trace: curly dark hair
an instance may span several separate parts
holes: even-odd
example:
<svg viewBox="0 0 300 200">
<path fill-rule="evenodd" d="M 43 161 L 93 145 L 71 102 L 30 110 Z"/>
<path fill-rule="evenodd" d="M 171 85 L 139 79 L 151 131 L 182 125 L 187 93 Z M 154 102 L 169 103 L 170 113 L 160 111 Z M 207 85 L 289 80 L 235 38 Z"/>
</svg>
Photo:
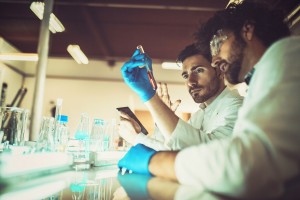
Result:
<svg viewBox="0 0 300 200">
<path fill-rule="evenodd" d="M 210 62 L 211 62 L 211 57 L 210 50 L 199 48 L 198 46 L 198 49 L 194 43 L 193 44 L 187 45 L 179 54 L 177 58 L 176 62 L 181 62 L 181 63 L 187 58 L 196 55 L 200 54 L 201 55 Z"/>
<path fill-rule="evenodd" d="M 261 41 L 267 48 L 273 43 L 278 40 L 282 38 L 290 35 L 290 32 L 288 26 L 284 21 L 284 16 L 283 11 L 271 9 L 266 3 L 249 1 L 245 1 L 241 4 L 237 4 L 231 3 L 226 9 L 216 12 L 206 23 L 202 24 L 195 34 L 196 44 L 197 48 L 202 49 L 204 48 L 209 49 L 209 42 L 214 34 L 220 29 L 232 31 L 236 36 L 239 36 L 244 25 L 247 23 L 253 24 L 255 26 L 254 33 Z"/>
</svg>

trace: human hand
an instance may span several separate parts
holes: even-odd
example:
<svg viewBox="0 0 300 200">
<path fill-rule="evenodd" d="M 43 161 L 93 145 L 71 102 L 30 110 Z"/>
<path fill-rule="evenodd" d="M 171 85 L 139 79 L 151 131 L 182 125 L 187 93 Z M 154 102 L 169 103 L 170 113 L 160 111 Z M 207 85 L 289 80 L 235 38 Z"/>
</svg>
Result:
<svg viewBox="0 0 300 200">
<path fill-rule="evenodd" d="M 181 102 L 181 100 L 179 99 L 174 102 L 171 102 L 170 97 L 168 92 L 168 88 L 166 83 L 161 83 L 159 82 L 157 87 L 157 91 L 158 95 L 163 102 L 174 112 L 176 111 L 178 107 Z"/>
<path fill-rule="evenodd" d="M 119 135 L 128 142 L 133 145 L 135 144 L 135 139 L 136 141 L 137 134 L 141 132 L 141 128 L 138 123 L 127 114 L 121 111 L 120 112 L 120 120 L 119 131 Z"/>
<path fill-rule="evenodd" d="M 129 149 L 129 150 L 121 160 L 119 160 L 118 165 L 119 168 L 122 169 L 130 170 L 134 173 L 136 173 L 150 175 L 149 169 L 148 166 L 149 163 L 151 158 L 156 152 L 155 150 L 146 146 L 142 144 L 137 144 Z"/>
<path fill-rule="evenodd" d="M 148 77 L 147 71 L 146 67 L 140 68 L 140 66 L 147 66 L 152 72 L 152 61 L 150 57 L 146 54 L 145 53 L 141 54 L 139 50 L 137 48 L 129 61 L 125 63 L 121 69 L 122 75 L 126 84 L 134 91 L 135 91 L 142 100 L 144 102 L 148 101 L 150 99 L 154 96 L 156 91 L 153 88 Z"/>
</svg>

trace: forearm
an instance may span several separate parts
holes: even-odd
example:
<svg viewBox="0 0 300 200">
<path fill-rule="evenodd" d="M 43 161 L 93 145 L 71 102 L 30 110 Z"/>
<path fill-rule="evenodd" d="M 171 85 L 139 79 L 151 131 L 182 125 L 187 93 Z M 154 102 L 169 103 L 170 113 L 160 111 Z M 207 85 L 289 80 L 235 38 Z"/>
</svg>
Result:
<svg viewBox="0 0 300 200">
<path fill-rule="evenodd" d="M 149 101 L 145 102 L 145 104 L 148 108 L 153 118 L 159 129 L 165 137 L 168 137 L 165 139 L 168 139 L 174 130 L 176 126 L 179 119 L 169 107 L 159 98 L 157 94 L 153 96 Z"/>
<path fill-rule="evenodd" d="M 177 181 L 177 178 L 175 172 L 175 159 L 177 155 L 178 151 L 162 151 L 153 155 L 149 163 L 149 169 L 150 173 L 156 176 L 172 180 Z"/>
</svg>

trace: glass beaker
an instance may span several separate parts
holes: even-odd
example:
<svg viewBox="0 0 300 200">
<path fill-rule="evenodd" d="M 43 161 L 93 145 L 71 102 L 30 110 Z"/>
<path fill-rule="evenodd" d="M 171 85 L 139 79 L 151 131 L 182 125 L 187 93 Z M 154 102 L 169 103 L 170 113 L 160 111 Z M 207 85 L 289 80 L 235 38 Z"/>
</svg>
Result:
<svg viewBox="0 0 300 200">
<path fill-rule="evenodd" d="M 54 134 L 54 125 L 55 127 L 54 118 L 52 117 L 43 117 L 43 120 L 42 120 L 38 139 L 36 143 L 35 150 L 37 152 L 51 152 L 55 151 Z"/>
<path fill-rule="evenodd" d="M 10 145 L 17 146 L 23 146 L 25 141 L 25 131 L 26 131 L 28 115 L 29 111 L 25 109 L 23 109 L 16 107 L 1 107 L 0 110 L 0 129 L 3 133 L 3 137 L 2 142 L 9 142 Z"/>
</svg>

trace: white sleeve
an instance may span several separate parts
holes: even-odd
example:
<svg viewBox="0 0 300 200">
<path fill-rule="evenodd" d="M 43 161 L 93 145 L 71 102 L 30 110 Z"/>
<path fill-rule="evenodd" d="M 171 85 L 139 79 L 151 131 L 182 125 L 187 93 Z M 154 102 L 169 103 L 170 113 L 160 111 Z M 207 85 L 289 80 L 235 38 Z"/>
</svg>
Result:
<svg viewBox="0 0 300 200">
<path fill-rule="evenodd" d="M 152 138 L 159 141 L 164 142 L 165 140 L 164 136 L 163 135 L 160 131 L 156 125 L 154 125 L 154 130 L 152 134 L 151 133 L 151 138 Z"/>
<path fill-rule="evenodd" d="M 195 128 L 191 125 L 181 119 L 179 119 L 174 132 L 172 134 L 170 138 L 166 143 L 169 148 L 173 150 L 177 150 L 180 149 L 193 145 L 198 144 L 207 140 L 209 140 L 208 139 L 207 135 L 198 133 L 201 131 L 199 129 Z"/>
<path fill-rule="evenodd" d="M 216 140 L 204 145 L 200 145 L 187 148 L 179 152 L 175 161 L 175 169 L 177 178 L 181 184 L 205 187 L 209 191 L 220 193 L 231 196 L 241 197 L 245 196 L 249 198 L 255 198 L 255 196 L 250 196 L 259 193 L 258 196 L 269 193 L 269 195 L 278 195 L 282 188 L 278 185 L 279 177 L 275 170 L 268 170 L 268 167 L 272 167 L 272 159 L 265 159 L 269 157 L 267 150 L 266 152 L 263 142 L 259 141 L 254 134 L 251 139 L 246 137 L 241 137 L 229 138 L 222 140 Z M 271 183 L 272 183 L 270 188 L 258 187 L 256 186 Z M 255 162 L 256 160 L 260 160 L 260 162 Z M 252 171 L 248 172 L 250 168 Z"/>
<path fill-rule="evenodd" d="M 234 137 L 225 139 L 213 141 L 207 144 L 200 145 L 187 148 L 179 152 L 175 161 L 175 173 L 180 183 L 191 185 L 200 185 L 211 191 L 238 197 L 246 197 L 249 199 L 261 198 L 260 199 L 270 198 L 278 196 L 284 192 L 284 183 L 300 174 L 299 166 L 300 154 L 300 127 L 299 123 L 300 115 L 300 96 L 299 92 L 300 84 L 300 69 L 297 60 L 300 54 L 300 38 L 296 39 L 289 39 L 281 41 L 267 51 L 256 66 L 256 70 L 250 84 L 247 96 L 239 113 L 238 120 L 234 129 Z"/>
<path fill-rule="evenodd" d="M 222 108 L 218 110 L 218 115 L 211 119 L 210 123 L 210 128 L 209 132 L 205 132 L 200 130 L 194 127 L 201 127 L 202 124 L 198 125 L 194 123 L 202 123 L 198 121 L 193 119 L 192 119 L 189 124 L 180 119 L 170 139 L 166 145 L 173 150 L 177 150 L 188 147 L 188 146 L 200 144 L 209 142 L 216 139 L 222 139 L 231 136 L 233 131 L 234 126 L 238 115 L 238 111 L 241 106 L 243 101 L 241 97 L 233 100 L 228 101 Z M 196 116 L 193 118 L 197 118 Z"/>
<path fill-rule="evenodd" d="M 164 142 L 151 138 L 147 136 L 142 133 L 139 133 L 136 138 L 135 143 L 136 144 L 141 143 L 139 144 L 144 144 L 144 145 L 149 147 L 157 151 L 168 150 L 169 150 L 171 149 L 167 147 L 164 143 Z"/>
</svg>

